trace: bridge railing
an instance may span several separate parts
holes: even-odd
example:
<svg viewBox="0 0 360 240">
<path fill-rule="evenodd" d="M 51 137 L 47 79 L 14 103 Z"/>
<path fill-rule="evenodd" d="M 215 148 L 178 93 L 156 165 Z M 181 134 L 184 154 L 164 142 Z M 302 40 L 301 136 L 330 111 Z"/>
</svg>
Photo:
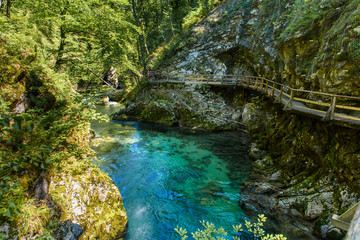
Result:
<svg viewBox="0 0 360 240">
<path fill-rule="evenodd" d="M 285 110 L 295 110 L 304 112 L 323 117 L 324 120 L 341 120 L 341 119 L 360 124 L 360 97 L 356 96 L 350 96 L 333 94 L 308 90 L 292 88 L 286 85 L 262 77 L 252 76 L 228 75 L 219 75 L 211 74 L 205 75 L 199 74 L 177 73 L 157 73 L 154 82 L 177 82 L 200 84 L 232 86 L 242 86 L 265 94 L 275 99 L 275 101 L 283 104 Z"/>
</svg>

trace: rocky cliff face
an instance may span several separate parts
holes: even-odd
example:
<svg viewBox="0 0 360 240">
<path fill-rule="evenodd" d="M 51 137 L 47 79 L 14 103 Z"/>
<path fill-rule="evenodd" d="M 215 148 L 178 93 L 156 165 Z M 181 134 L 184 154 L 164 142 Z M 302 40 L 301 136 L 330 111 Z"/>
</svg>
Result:
<svg viewBox="0 0 360 240">
<path fill-rule="evenodd" d="M 250 135 L 253 143 L 249 153 L 257 160 L 253 163 L 255 173 L 261 174 L 243 186 L 243 195 L 247 196 L 243 204 L 248 204 L 267 209 L 275 208 L 283 213 L 300 217 L 313 222 L 315 232 L 325 238 L 330 226 L 330 220 L 333 213 L 341 214 L 359 201 L 359 192 L 358 185 L 360 181 L 358 168 L 360 147 L 358 142 L 360 134 L 358 130 L 342 127 L 285 111 L 268 100 L 264 99 L 261 103 L 247 103 L 243 112 L 243 119 L 247 120 Z M 335 231 L 331 234 L 340 237 Z M 253 199 L 249 203 L 248 199 Z"/>
<path fill-rule="evenodd" d="M 294 87 L 347 95 L 360 95 L 360 86 L 357 84 L 360 76 L 359 66 L 360 62 L 360 7 L 357 0 L 311 0 L 307 1 L 299 0 L 284 1 L 256 0 L 239 1 L 229 1 L 214 11 L 191 31 L 190 37 L 182 38 L 174 51 L 176 55 L 161 66 L 162 71 L 169 72 L 205 73 L 218 74 L 248 74 L 262 76 Z"/>
</svg>

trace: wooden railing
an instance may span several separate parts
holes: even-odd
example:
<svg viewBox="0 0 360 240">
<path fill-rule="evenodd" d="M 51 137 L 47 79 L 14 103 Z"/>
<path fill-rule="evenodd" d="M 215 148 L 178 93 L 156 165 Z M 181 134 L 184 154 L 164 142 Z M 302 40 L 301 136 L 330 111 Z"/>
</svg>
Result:
<svg viewBox="0 0 360 240">
<path fill-rule="evenodd" d="M 333 94 L 293 88 L 288 86 L 262 77 L 250 76 L 228 75 L 208 75 L 177 73 L 158 73 L 151 77 L 150 78 L 151 82 L 167 82 L 186 83 L 231 86 L 239 86 L 254 90 L 265 94 L 273 98 L 277 102 L 283 104 L 285 110 L 290 110 L 297 111 L 321 117 L 324 120 L 332 120 L 351 123 L 360 125 L 360 97 L 356 96 L 349 96 Z"/>
</svg>

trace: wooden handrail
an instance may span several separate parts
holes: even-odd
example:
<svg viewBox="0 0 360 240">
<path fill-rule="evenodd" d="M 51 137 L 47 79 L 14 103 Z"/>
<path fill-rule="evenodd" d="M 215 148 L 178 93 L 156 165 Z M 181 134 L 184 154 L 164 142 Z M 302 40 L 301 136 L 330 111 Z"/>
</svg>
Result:
<svg viewBox="0 0 360 240">
<path fill-rule="evenodd" d="M 229 75 L 206 74 L 206 75 L 199 74 L 177 73 L 172 73 L 156 73 L 155 76 L 161 76 L 160 80 L 155 79 L 151 82 L 159 82 L 163 81 L 172 82 L 180 82 L 199 83 L 211 85 L 220 85 L 241 86 L 255 90 L 266 94 L 266 95 L 275 99 L 275 101 L 285 105 L 284 109 L 291 110 L 295 110 L 308 113 L 319 116 L 322 116 L 324 120 L 328 120 L 349 121 L 360 125 L 360 117 L 357 117 L 334 112 L 336 109 L 340 109 L 360 112 L 360 107 L 347 105 L 342 103 L 342 105 L 338 104 L 339 99 L 360 101 L 360 97 L 335 94 L 314 91 L 294 88 L 287 86 L 287 85 L 270 80 L 263 77 L 253 76 Z M 299 96 L 295 96 L 299 93 L 307 93 L 313 95 L 312 99 L 307 99 Z M 315 105 L 321 107 L 321 109 L 315 109 L 302 104 L 304 103 Z M 316 96 L 323 101 L 316 101 Z M 327 111 L 322 108 L 328 107 Z M 165 77 L 166 80 L 161 80 Z"/>
<path fill-rule="evenodd" d="M 352 99 L 356 100 L 360 100 L 360 97 L 345 95 L 334 94 L 322 92 L 308 90 L 293 88 L 281 83 L 276 82 L 272 80 L 267 79 L 262 77 L 252 76 L 243 76 L 244 78 L 247 77 L 251 79 L 251 78 L 255 78 L 256 80 L 260 79 L 268 82 L 269 83 L 273 83 L 279 86 L 282 86 L 288 88 L 289 90 L 293 90 L 296 92 L 311 93 L 319 95 L 327 96 L 332 97 L 336 96 L 336 97 Z M 181 74 L 184 76 L 203 76 L 201 77 L 208 76 L 213 76 L 218 77 L 223 79 L 231 77 L 243 77 L 239 75 L 226 75 L 208 74 L 204 75 L 202 74 L 198 74 L 178 73 L 157 73 L 157 75 L 164 75 Z"/>
</svg>

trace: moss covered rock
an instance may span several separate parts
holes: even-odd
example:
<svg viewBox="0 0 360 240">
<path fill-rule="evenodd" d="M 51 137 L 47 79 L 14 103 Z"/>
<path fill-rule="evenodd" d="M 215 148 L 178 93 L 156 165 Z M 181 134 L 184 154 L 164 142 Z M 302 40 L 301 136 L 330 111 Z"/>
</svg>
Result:
<svg viewBox="0 0 360 240">
<path fill-rule="evenodd" d="M 241 117 L 240 107 L 234 107 L 228 103 L 221 95 L 209 89 L 205 89 L 200 86 L 192 85 L 185 86 L 177 84 L 164 84 L 158 85 L 139 94 L 136 99 L 132 99 L 133 101 L 127 103 L 127 107 L 114 115 L 114 119 L 119 120 L 131 120 L 155 123 L 163 124 L 173 126 L 193 127 L 211 130 L 226 130 L 237 129 L 241 127 L 239 121 Z"/>
<path fill-rule="evenodd" d="M 66 167 L 59 173 L 54 176 L 49 190 L 55 201 L 60 205 L 62 212 L 60 219 L 62 221 L 71 219 L 73 223 L 80 224 L 84 232 L 79 239 L 115 239 L 115 237 L 120 236 L 124 233 L 128 220 L 119 191 L 112 181 L 111 178 L 89 163 L 82 163 L 74 161 Z"/>
</svg>

